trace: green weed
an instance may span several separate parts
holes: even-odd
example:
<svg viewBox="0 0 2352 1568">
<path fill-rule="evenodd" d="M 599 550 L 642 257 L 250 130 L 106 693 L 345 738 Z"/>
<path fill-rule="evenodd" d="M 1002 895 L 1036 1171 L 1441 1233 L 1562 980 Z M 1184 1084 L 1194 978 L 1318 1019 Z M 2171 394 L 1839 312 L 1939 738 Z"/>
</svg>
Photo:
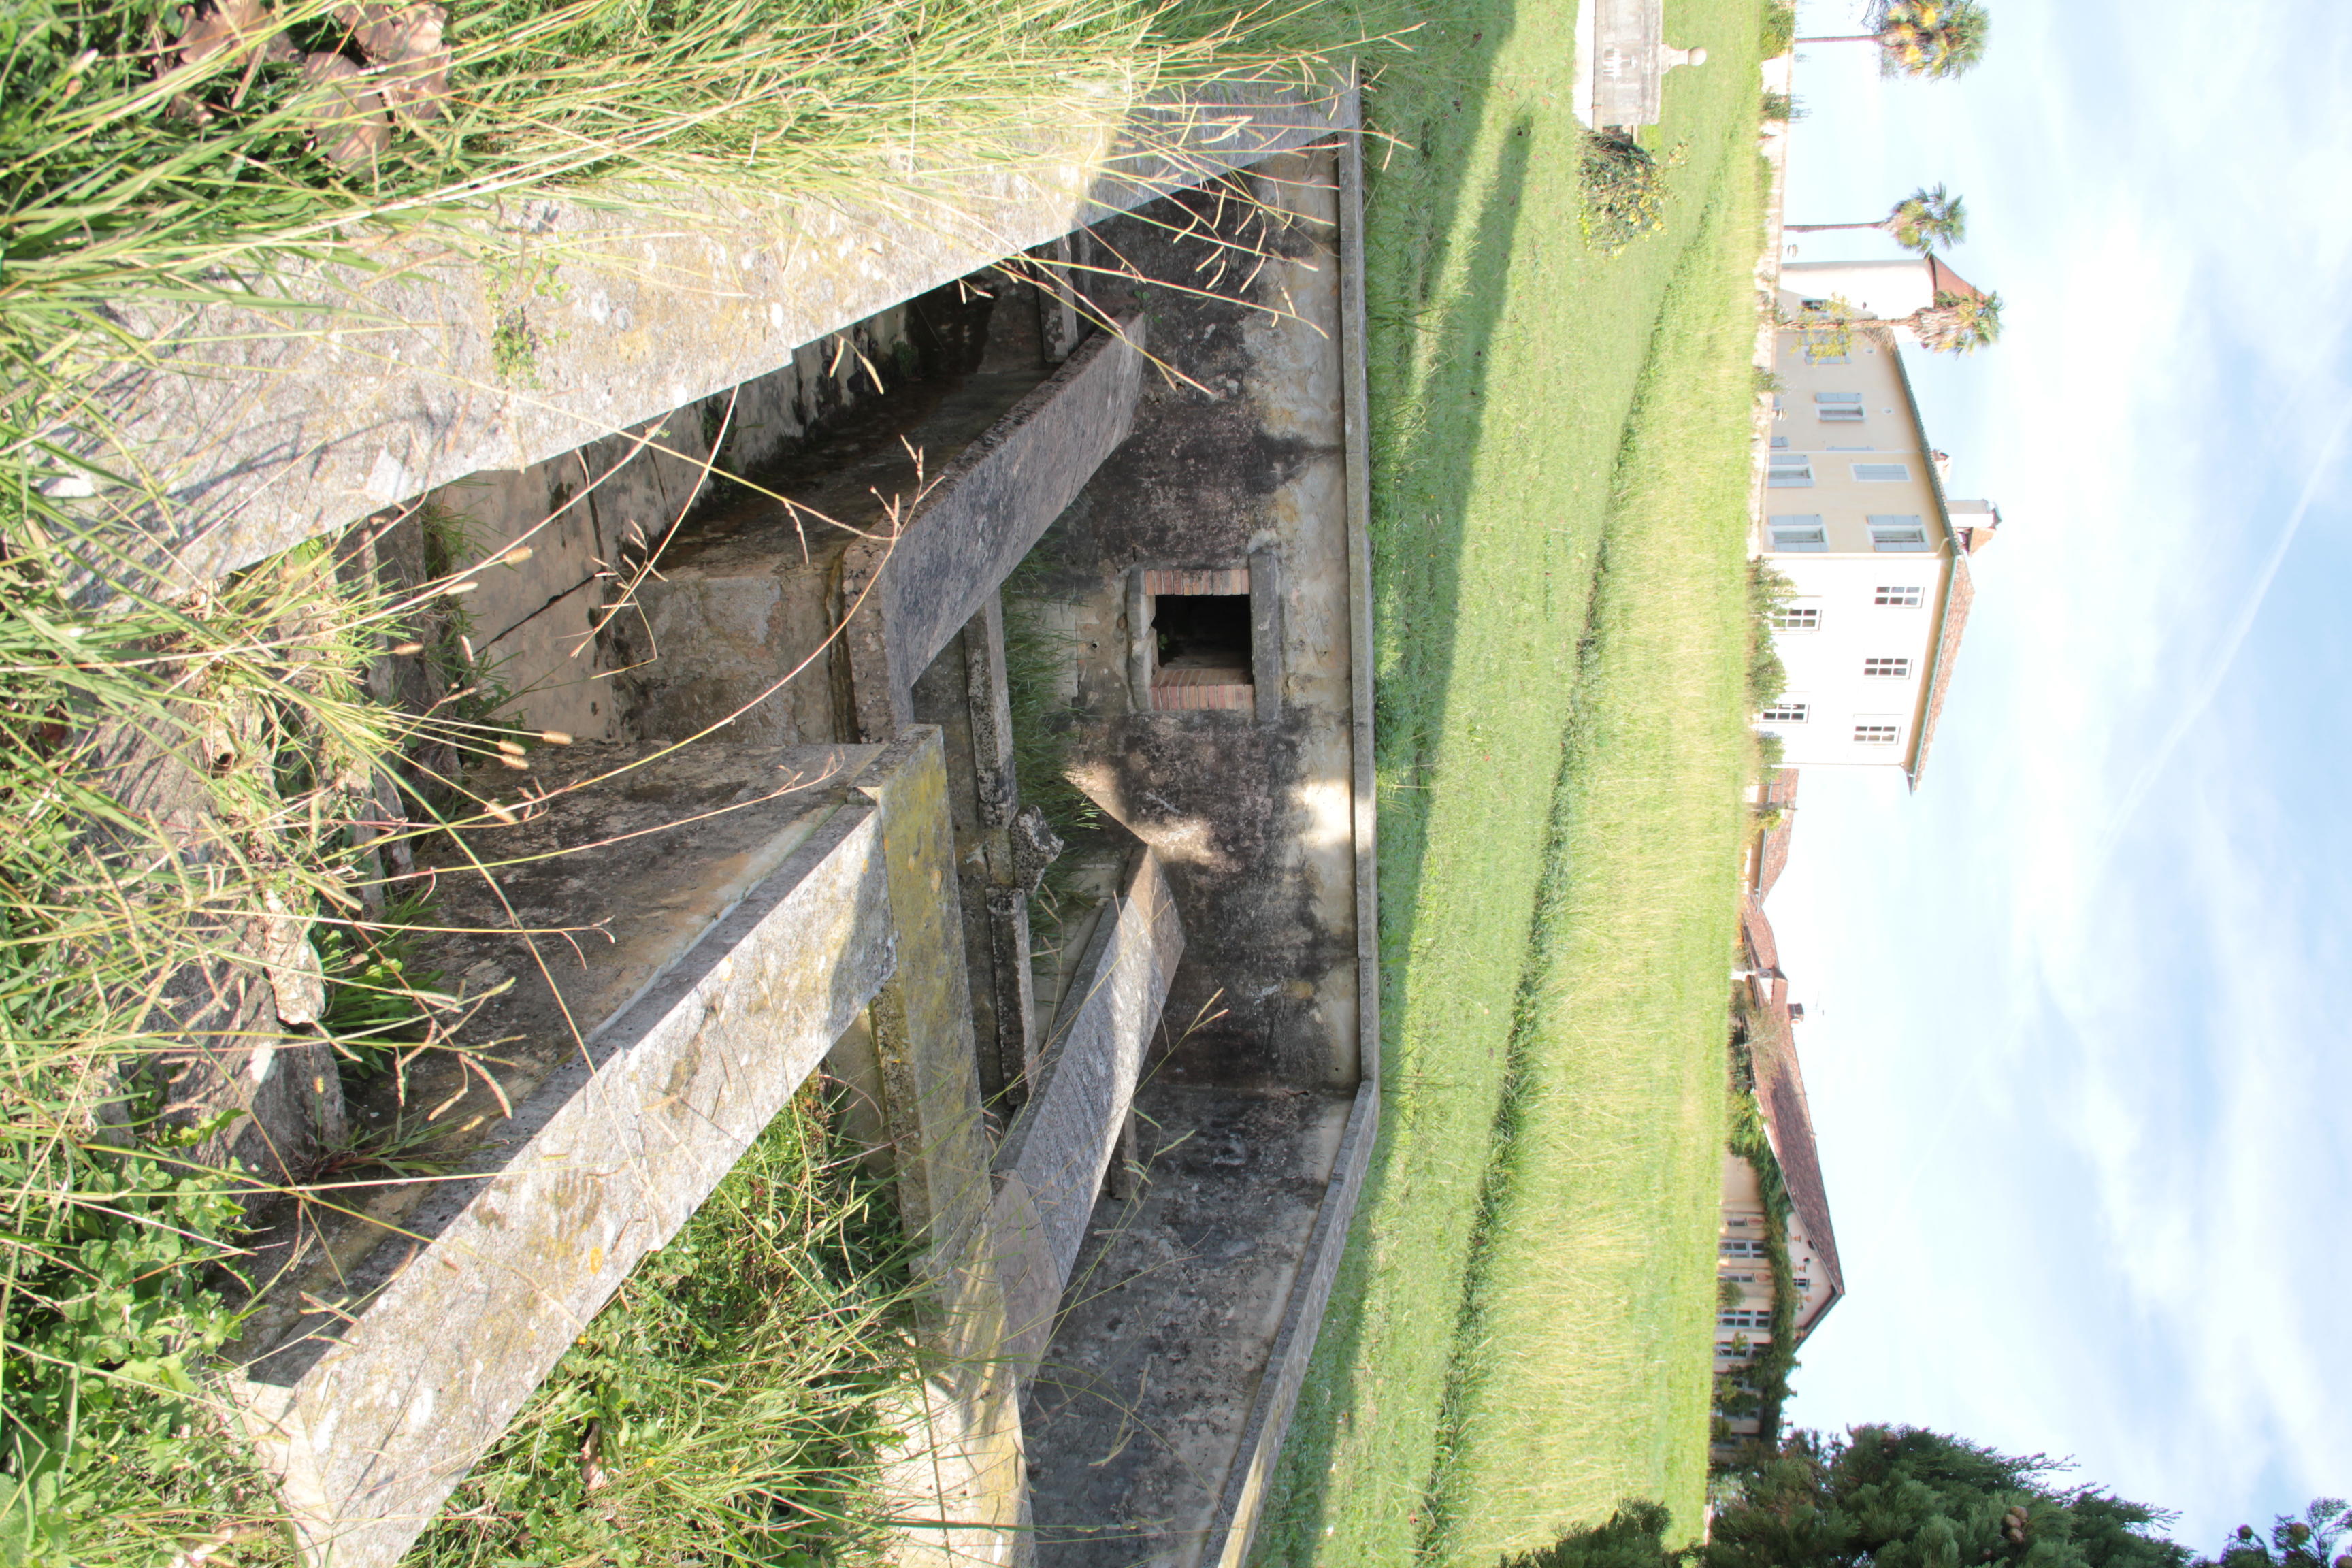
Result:
<svg viewBox="0 0 2352 1568">
<path fill-rule="evenodd" d="M 888 1190 L 866 1175 L 857 1151 L 836 1137 L 821 1090 L 814 1083 L 777 1117 L 671 1244 L 647 1258 L 585 1331 L 404 1561 L 409 1568 L 545 1568 L 583 1562 L 814 1564 L 874 1560 L 881 1542 L 877 1455 L 896 1438 L 892 1420 L 912 1385 L 908 1257 Z"/>
</svg>

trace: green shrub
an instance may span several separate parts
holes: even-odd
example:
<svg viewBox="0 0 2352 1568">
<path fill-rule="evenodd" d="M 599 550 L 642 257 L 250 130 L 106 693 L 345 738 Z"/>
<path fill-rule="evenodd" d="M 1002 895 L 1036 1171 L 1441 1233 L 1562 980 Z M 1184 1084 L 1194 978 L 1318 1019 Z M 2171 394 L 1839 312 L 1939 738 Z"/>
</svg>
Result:
<svg viewBox="0 0 2352 1568">
<path fill-rule="evenodd" d="M 1779 699 L 1786 689 L 1787 671 L 1775 648 L 1773 617 L 1790 602 L 1795 585 L 1761 558 L 1750 562 L 1748 579 L 1749 650 L 1747 684 L 1749 711 L 1759 711 Z"/>
<path fill-rule="evenodd" d="M 1663 229 L 1671 192 L 1663 174 L 1685 163 L 1687 149 L 1680 144 L 1663 156 L 1654 153 L 1631 135 L 1613 130 L 1586 132 L 1580 169 L 1585 203 L 1580 224 L 1587 244 L 1604 256 L 1616 255 L 1642 236 Z"/>
<path fill-rule="evenodd" d="M 1554 1544 L 1503 1560 L 1501 1568 L 1675 1568 L 1682 1555 L 1665 1549 L 1664 1538 L 1672 1522 L 1670 1510 L 1662 1503 L 1630 1499 L 1621 1504 L 1607 1521 L 1564 1535 Z"/>
<path fill-rule="evenodd" d="M 1792 53 L 1796 38 L 1797 18 L 1793 0 L 1766 0 L 1760 17 L 1760 57 L 1768 61 Z"/>
</svg>

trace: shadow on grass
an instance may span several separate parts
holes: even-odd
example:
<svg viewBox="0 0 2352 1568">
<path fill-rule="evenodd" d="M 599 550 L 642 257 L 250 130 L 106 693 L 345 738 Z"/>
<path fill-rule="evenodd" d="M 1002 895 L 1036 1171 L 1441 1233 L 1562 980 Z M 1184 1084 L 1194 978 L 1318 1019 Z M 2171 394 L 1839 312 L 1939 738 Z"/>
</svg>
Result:
<svg viewBox="0 0 2352 1568">
<path fill-rule="evenodd" d="M 1395 297 L 1375 307 L 1373 357 L 1394 356 L 1376 380 L 1372 543 L 1376 563 L 1378 614 L 1385 620 L 1411 603 L 1413 620 L 1403 639 L 1409 668 L 1385 672 L 1376 732 L 1381 771 L 1412 770 L 1443 731 L 1473 467 L 1467 459 L 1481 435 L 1491 345 L 1502 320 L 1512 252 L 1534 140 L 1525 121 L 1514 126 L 1472 237 L 1464 273 L 1471 284 L 1434 323 L 1402 310 Z M 1382 1209 L 1391 1144 L 1385 1135 L 1374 1152 L 1308 1377 L 1260 1530 L 1255 1561 L 1263 1564 L 1305 1563 L 1323 1531 L 1328 1464 L 1335 1426 L 1357 1396 L 1344 1384 L 1362 1340 L 1370 1216 Z M 1412 942 L 1413 897 L 1425 845 L 1423 811 L 1391 813 L 1383 801 L 1381 835 L 1383 922 L 1381 937 L 1383 1006 L 1392 1017 L 1401 999 L 1391 993 Z M 1469 409 L 1417 431 L 1386 432 L 1379 420 L 1384 392 L 1399 406 L 1399 379 L 1421 336 L 1435 332 L 1427 363 L 1452 367 Z M 1367 285 L 1394 284 L 1401 266 L 1439 276 L 1455 193 L 1443 209 L 1427 214 L 1422 231 L 1441 237 L 1428 254 L 1386 257 Z M 1431 524 L 1412 536 L 1417 579 L 1402 592 L 1396 585 L 1406 510 Z M 1468 126 L 1475 126 L 1480 92 L 1467 88 L 1447 96 Z M 1492 59 L 1493 45 L 1482 45 L 1481 68 Z"/>
</svg>

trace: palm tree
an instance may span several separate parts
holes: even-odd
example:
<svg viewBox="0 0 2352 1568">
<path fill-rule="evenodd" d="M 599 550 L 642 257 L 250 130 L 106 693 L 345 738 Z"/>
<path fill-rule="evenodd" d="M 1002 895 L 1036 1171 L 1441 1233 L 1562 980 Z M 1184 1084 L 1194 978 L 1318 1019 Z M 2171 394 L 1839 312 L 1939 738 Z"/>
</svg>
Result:
<svg viewBox="0 0 2352 1568">
<path fill-rule="evenodd" d="M 1785 226 L 1791 233 L 1873 227 L 1886 233 L 1905 247 L 1923 256 L 1958 244 L 1965 236 L 1967 220 L 1963 198 L 1950 195 L 1941 184 L 1931 191 L 1923 187 L 1895 204 L 1885 219 L 1864 223 Z"/>
<path fill-rule="evenodd" d="M 1880 47 L 1883 75 L 1906 76 L 1926 79 L 1951 79 L 1979 64 L 1989 37 L 1990 16 L 1979 0 L 1883 0 L 1873 14 L 1869 33 L 1796 39 L 1797 44 L 1855 41 L 1873 41 Z"/>
<path fill-rule="evenodd" d="M 1969 296 L 1938 290 L 1933 305 L 1921 309 L 1904 320 L 1923 346 L 1932 351 L 1966 354 L 2000 341 L 2001 300 L 1996 291 Z"/>
<path fill-rule="evenodd" d="M 2000 341 L 2001 301 L 1997 292 L 1964 294 L 1938 289 L 1931 304 L 1903 317 L 1885 320 L 1859 313 L 1854 304 L 1839 296 L 1804 309 L 1793 318 L 1782 318 L 1781 325 L 1798 330 L 1801 346 L 1811 360 L 1846 353 L 1855 333 L 1883 338 L 1892 328 L 1906 328 L 1924 349 L 1964 355 Z"/>
</svg>

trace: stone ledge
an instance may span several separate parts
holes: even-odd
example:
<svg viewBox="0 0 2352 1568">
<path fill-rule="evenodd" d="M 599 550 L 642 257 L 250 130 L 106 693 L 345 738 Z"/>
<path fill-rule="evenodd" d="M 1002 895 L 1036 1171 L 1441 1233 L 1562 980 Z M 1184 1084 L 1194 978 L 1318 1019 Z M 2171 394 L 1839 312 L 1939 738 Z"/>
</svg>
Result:
<svg viewBox="0 0 2352 1568">
<path fill-rule="evenodd" d="M 142 530 L 174 584 L 200 584 L 476 471 L 521 468 L 675 411 L 778 367 L 797 349 L 922 292 L 1173 191 L 1330 135 L 1343 100 L 1329 90 L 1223 82 L 1185 97 L 1132 107 L 1120 135 L 1100 127 L 1101 109 L 1038 120 L 1034 157 L 942 169 L 877 170 L 875 194 L 856 197 L 762 196 L 665 190 L 589 190 L 524 202 L 446 240 L 352 238 L 357 266 L 285 265 L 274 279 L 277 294 L 309 312 L 289 334 L 288 310 L 206 305 L 186 312 L 132 307 L 125 321 L 154 359 L 119 376 L 75 430 L 47 434 L 98 471 L 157 475 L 158 503 L 100 497 L 90 513 Z"/>
<path fill-rule="evenodd" d="M 1183 930 L 1155 855 L 1139 846 L 1130 859 L 1115 908 L 1102 911 L 1059 1011 L 1026 1102 L 1009 1129 L 996 1154 L 1000 1261 L 1008 1309 L 1027 1306 L 1027 1313 L 1009 1318 L 1004 1357 L 1025 1379 L 1053 1331 L 1055 1311 L 1084 1240 L 1087 1226 L 1129 1118 L 1139 1075 L 1184 943 Z"/>
<path fill-rule="evenodd" d="M 1142 316 L 1130 313 L 1092 339 L 1048 378 L 1010 408 L 947 465 L 896 538 L 852 544 L 845 555 L 844 602 L 863 598 L 844 633 L 852 672 L 857 721 L 866 739 L 879 742 L 913 721 L 913 684 L 1130 433 L 1145 354 L 1146 329 Z"/>
<path fill-rule="evenodd" d="M 588 1032 L 588 1058 L 553 1070 L 515 1110 L 506 1148 L 484 1146 L 467 1179 L 445 1184 L 402 1230 L 410 1247 L 378 1246 L 382 1285 L 332 1315 L 341 1327 L 304 1337 L 301 1355 L 258 1368 L 236 1391 L 258 1451 L 274 1471 L 306 1551 L 346 1568 L 388 1568 L 640 1258 L 677 1231 L 902 963 L 943 970 L 937 918 L 907 922 L 908 889 L 929 900 L 948 868 L 928 840 L 944 837 L 937 731 L 915 731 L 867 765 L 819 822 L 665 967 L 633 983 L 608 1025 Z M 912 795 L 891 793 L 898 774 L 914 775 Z M 610 890 L 625 904 L 643 888 Z M 940 817 L 929 834 L 915 817 Z"/>
</svg>

